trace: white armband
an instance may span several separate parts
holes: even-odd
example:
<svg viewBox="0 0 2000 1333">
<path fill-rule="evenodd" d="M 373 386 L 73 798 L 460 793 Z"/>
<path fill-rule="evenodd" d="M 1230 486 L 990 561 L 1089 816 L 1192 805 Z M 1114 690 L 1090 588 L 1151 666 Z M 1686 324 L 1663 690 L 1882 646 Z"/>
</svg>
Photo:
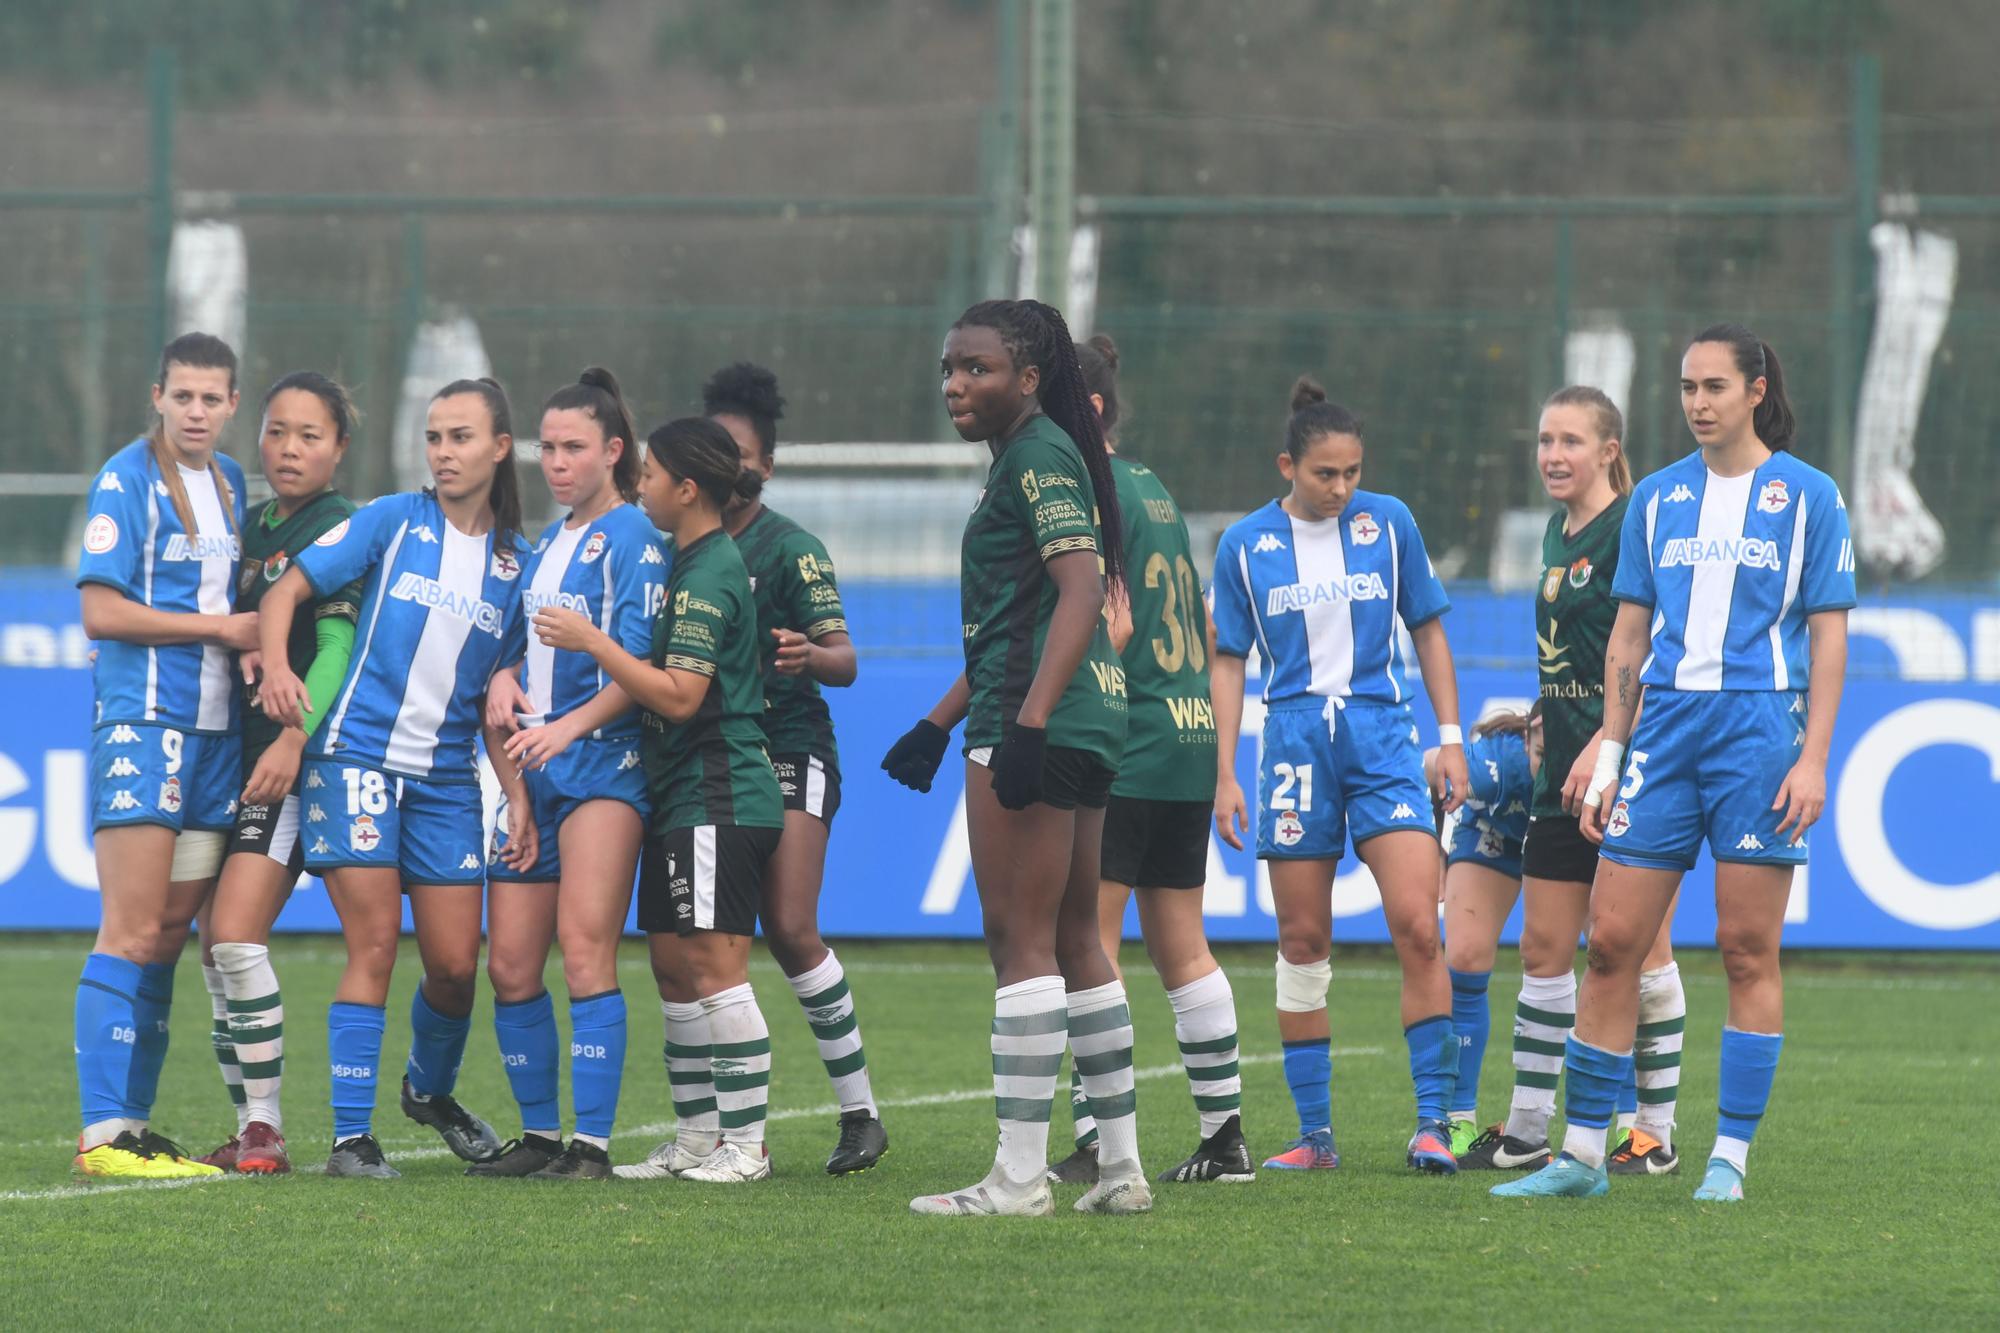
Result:
<svg viewBox="0 0 2000 1333">
<path fill-rule="evenodd" d="M 1438 728 L 1439 746 L 1456 745 L 1463 746 L 1463 734 L 1461 726 L 1457 724 L 1440 724 Z"/>
<path fill-rule="evenodd" d="M 1600 743 L 1594 770 L 1584 800 L 1585 805 L 1595 808 L 1601 805 L 1600 792 L 1607 786 L 1617 781 L 1624 761 L 1625 745 L 1621 742 L 1604 738 Z"/>
</svg>

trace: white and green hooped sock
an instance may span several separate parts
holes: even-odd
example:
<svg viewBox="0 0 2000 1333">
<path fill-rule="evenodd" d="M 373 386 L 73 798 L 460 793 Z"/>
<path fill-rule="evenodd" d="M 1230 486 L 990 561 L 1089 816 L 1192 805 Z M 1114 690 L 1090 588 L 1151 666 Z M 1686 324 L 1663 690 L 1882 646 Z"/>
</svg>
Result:
<svg viewBox="0 0 2000 1333">
<path fill-rule="evenodd" d="M 249 1116 L 243 1075 L 230 1024 L 225 979 L 219 967 L 204 964 L 201 968 L 205 986 L 211 998 L 212 1018 L 211 1043 L 227 1092 L 235 1112 L 238 1136 L 247 1125 Z"/>
<path fill-rule="evenodd" d="M 1106 1164 L 1138 1164 L 1133 1054 L 1134 1036 L 1125 990 L 1121 981 L 1114 980 L 1104 985 L 1067 995 L 1069 1042 L 1099 1132 L 1099 1160 Z"/>
<path fill-rule="evenodd" d="M 1686 998 L 1677 963 L 1670 962 L 1661 968 L 1641 974 L 1635 1055 L 1638 1107 L 1636 1125 L 1671 1150 L 1681 1065 L 1686 1013 Z"/>
<path fill-rule="evenodd" d="M 1220 968 L 1167 994 L 1175 1016 L 1175 1033 L 1200 1121 L 1200 1135 L 1205 1140 L 1217 1132 L 1229 1118 L 1240 1114 L 1241 1094 L 1237 1025 L 1232 989 L 1224 972 Z"/>
<path fill-rule="evenodd" d="M 676 1143 L 686 1152 L 705 1157 L 716 1148 L 720 1134 L 717 1102 L 711 1066 L 711 1035 L 708 1014 L 702 1003 L 661 1001 L 666 1034 L 663 1052 L 677 1124 Z"/>
<path fill-rule="evenodd" d="M 771 1062 L 769 1031 L 750 985 L 745 983 L 702 998 L 708 1017 L 711 1040 L 711 1067 L 722 1140 L 750 1149 L 754 1157 L 763 1151 Z"/>
<path fill-rule="evenodd" d="M 1523 976 L 1516 1009 L 1512 1060 L 1515 1076 L 1511 1106 L 1504 1133 L 1511 1138 L 1531 1144 L 1548 1142 L 1548 1127 L 1555 1110 L 1556 1090 L 1563 1074 L 1565 1045 L 1575 1021 L 1577 985 L 1574 973 L 1566 971 L 1551 977 Z"/>
<path fill-rule="evenodd" d="M 1048 1128 L 1061 1059 L 1069 1032 L 1063 979 L 1058 975 L 1031 978 L 997 990 L 990 1045 L 998 1135 L 996 1166 L 1012 1185 L 1022 1189 L 1040 1180 L 1047 1167 Z"/>
<path fill-rule="evenodd" d="M 803 1009 L 842 1112 L 865 1110 L 871 1117 L 878 1118 L 853 999 L 838 957 L 830 950 L 820 964 L 800 975 L 786 978 Z"/>
<path fill-rule="evenodd" d="M 267 946 L 242 943 L 220 943 L 211 948 L 225 988 L 228 1026 L 240 1074 L 245 1103 L 242 1115 L 245 1122 L 259 1121 L 282 1133 L 279 1093 L 283 1066 L 283 1004 Z"/>
</svg>

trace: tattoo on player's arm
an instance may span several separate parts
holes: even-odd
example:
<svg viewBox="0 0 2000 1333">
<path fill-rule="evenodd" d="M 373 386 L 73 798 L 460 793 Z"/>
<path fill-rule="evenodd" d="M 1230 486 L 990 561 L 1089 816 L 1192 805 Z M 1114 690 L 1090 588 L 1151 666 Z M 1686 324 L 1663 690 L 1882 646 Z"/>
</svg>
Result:
<svg viewBox="0 0 2000 1333">
<path fill-rule="evenodd" d="M 1617 668 L 1617 693 L 1621 707 L 1632 707 L 1636 701 L 1632 667 L 1621 663 Z"/>
</svg>

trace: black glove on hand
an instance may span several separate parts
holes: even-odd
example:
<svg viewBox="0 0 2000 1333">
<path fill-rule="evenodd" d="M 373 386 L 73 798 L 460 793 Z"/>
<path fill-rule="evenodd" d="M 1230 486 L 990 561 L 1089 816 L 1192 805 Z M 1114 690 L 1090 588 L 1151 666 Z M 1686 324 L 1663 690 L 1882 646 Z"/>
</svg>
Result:
<svg viewBox="0 0 2000 1333">
<path fill-rule="evenodd" d="M 919 792 L 927 793 L 949 745 L 950 733 L 926 719 L 920 721 L 892 745 L 880 766 L 896 781 Z"/>
<path fill-rule="evenodd" d="M 1028 727 L 1015 723 L 1008 726 L 1003 743 L 995 750 L 992 760 L 993 785 L 996 798 L 1003 808 L 1018 811 L 1040 799 L 1043 791 L 1043 769 L 1047 739 L 1046 729 Z"/>
</svg>

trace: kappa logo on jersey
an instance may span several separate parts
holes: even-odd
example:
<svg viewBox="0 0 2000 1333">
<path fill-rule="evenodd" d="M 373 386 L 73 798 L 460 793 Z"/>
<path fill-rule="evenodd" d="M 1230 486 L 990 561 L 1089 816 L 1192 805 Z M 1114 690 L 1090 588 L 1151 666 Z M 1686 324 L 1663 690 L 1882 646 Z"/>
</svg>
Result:
<svg viewBox="0 0 2000 1333">
<path fill-rule="evenodd" d="M 399 576 L 390 593 L 392 597 L 425 606 L 471 623 L 479 629 L 496 637 L 502 634 L 502 618 L 499 609 L 481 599 L 472 598 L 448 588 L 436 580 L 407 570 Z"/>
<path fill-rule="evenodd" d="M 1577 560 L 1568 568 L 1568 582 L 1572 589 L 1581 590 L 1589 584 L 1595 570 L 1588 558 L 1584 557 Z"/>
<path fill-rule="evenodd" d="M 1381 600 L 1388 599 L 1389 593 L 1380 573 L 1371 572 L 1352 574 L 1316 583 L 1299 583 L 1272 586 L 1267 593 L 1267 615 L 1276 615 L 1326 603 Z"/>
<path fill-rule="evenodd" d="M 1259 554 L 1288 549 L 1282 539 L 1276 533 L 1266 532 L 1261 534 L 1252 548 L 1252 553 Z"/>
<path fill-rule="evenodd" d="M 121 724 L 113 727 L 108 739 L 110 744 L 117 745 L 124 745 L 137 743 L 139 739 L 138 733 L 130 726 Z"/>
<path fill-rule="evenodd" d="M 605 532 L 599 531 L 592 533 L 586 540 L 581 549 L 579 556 L 580 561 L 586 564 L 593 563 L 603 554 L 607 540 Z"/>
<path fill-rule="evenodd" d="M 492 575 L 504 581 L 511 581 L 517 578 L 520 572 L 519 562 L 512 552 L 503 549 L 495 553 L 491 565 Z"/>
<path fill-rule="evenodd" d="M 1757 836 L 1746 832 L 1735 845 L 1736 850 L 1763 850 L 1765 846 Z"/>
<path fill-rule="evenodd" d="M 1406 803 L 1397 803 L 1390 815 L 1391 820 L 1403 820 L 1417 818 L 1414 810 Z"/>
<path fill-rule="evenodd" d="M 169 561 L 197 561 L 211 559 L 237 559 L 240 555 L 240 541 L 233 535 L 221 537 L 198 535 L 192 538 L 179 533 L 170 535 L 162 554 L 163 559 Z"/>
<path fill-rule="evenodd" d="M 105 774 L 106 779 L 137 776 L 141 773 L 139 768 L 129 757 L 121 756 L 114 761 Z"/>
<path fill-rule="evenodd" d="M 1671 538 L 1664 543 L 1658 564 L 1661 569 L 1712 564 L 1733 564 L 1776 571 L 1781 568 L 1778 542 L 1774 540 L 1751 538 Z"/>
<path fill-rule="evenodd" d="M 1349 530 L 1353 541 L 1358 545 L 1371 545 L 1380 537 L 1381 529 L 1370 513 L 1364 512 L 1357 515 L 1350 521 Z"/>
<path fill-rule="evenodd" d="M 101 514 L 92 518 L 85 529 L 83 548 L 91 554 L 102 554 L 114 548 L 119 541 L 119 531 L 115 520 L 108 515 Z"/>
<path fill-rule="evenodd" d="M 170 498 L 171 493 L 167 485 L 163 479 L 156 479 L 153 484 L 156 494 L 162 498 Z"/>
<path fill-rule="evenodd" d="M 1695 497 L 1689 487 L 1684 484 L 1677 484 L 1671 492 L 1663 498 L 1665 503 L 1678 503 L 1691 500 Z"/>
<path fill-rule="evenodd" d="M 111 799 L 109 803 L 110 809 L 114 812 L 120 812 L 132 810 L 139 808 L 141 803 L 137 800 L 129 790 L 119 790 Z"/>
<path fill-rule="evenodd" d="M 350 845 L 354 850 L 366 853 L 371 851 L 379 844 L 382 836 L 371 816 L 364 814 L 355 818 L 350 828 Z"/>
<path fill-rule="evenodd" d="M 342 519 L 316 539 L 314 545 L 321 547 L 330 547 L 338 544 L 346 535 L 349 529 L 349 523 L 348 519 Z"/>
<path fill-rule="evenodd" d="M 665 564 L 663 553 L 657 547 L 649 545 L 643 549 L 640 561 L 643 564 Z"/>
<path fill-rule="evenodd" d="M 324 780 L 320 772 L 315 769 L 307 774 L 305 786 L 310 789 L 324 788 Z M 317 815 L 318 818 L 323 818 L 323 815 Z M 314 806 L 315 811 L 319 807 Z"/>
<path fill-rule="evenodd" d="M 1619 837 L 1626 833 L 1631 826 L 1627 801 L 1619 800 L 1613 807 L 1606 823 L 1606 835 L 1610 837 Z"/>
<path fill-rule="evenodd" d="M 178 813 L 182 805 L 182 796 L 181 785 L 178 777 L 170 777 L 161 785 L 158 802 L 159 807 L 169 813 Z"/>
<path fill-rule="evenodd" d="M 1780 479 L 1773 479 L 1765 484 L 1759 494 L 1757 506 L 1760 512 L 1771 514 L 1781 513 L 1790 502 L 1790 494 L 1785 482 Z"/>
<path fill-rule="evenodd" d="M 463 869 L 478 869 L 482 866 L 479 859 L 474 853 L 468 853 L 462 858 L 458 868 Z"/>
<path fill-rule="evenodd" d="M 1279 814 L 1275 823 L 1273 838 L 1278 845 L 1289 847 L 1298 844 L 1305 836 L 1304 826 L 1298 815 L 1292 811 L 1284 811 Z"/>
<path fill-rule="evenodd" d="M 113 491 L 123 493 L 124 489 L 118 476 L 113 473 L 107 472 L 102 475 L 98 487 L 100 491 Z"/>
<path fill-rule="evenodd" d="M 640 764 L 640 753 L 635 750 L 625 750 L 617 767 L 619 772 L 635 768 Z"/>
</svg>

